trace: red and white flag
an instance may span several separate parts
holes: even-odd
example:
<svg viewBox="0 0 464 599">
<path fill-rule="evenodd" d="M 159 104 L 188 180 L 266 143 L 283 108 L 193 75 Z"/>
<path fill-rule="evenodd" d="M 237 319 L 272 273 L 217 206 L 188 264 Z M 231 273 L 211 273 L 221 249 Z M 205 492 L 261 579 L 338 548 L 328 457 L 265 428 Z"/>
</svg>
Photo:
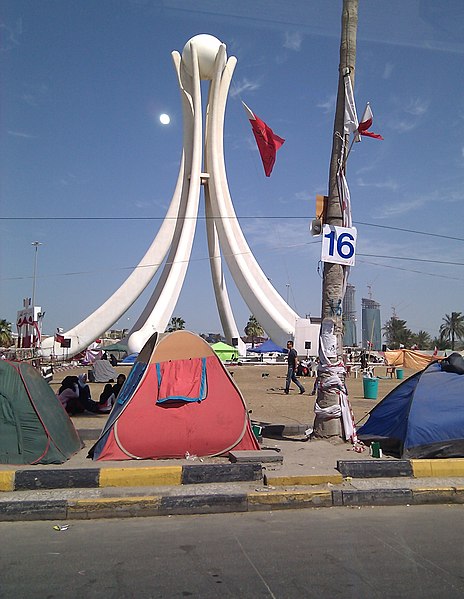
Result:
<svg viewBox="0 0 464 599">
<path fill-rule="evenodd" d="M 255 115 L 247 105 L 243 101 L 242 103 L 252 126 L 252 130 L 254 135 L 263 164 L 265 175 L 269 177 L 275 164 L 276 154 L 277 150 L 282 146 L 285 140 L 274 133 L 270 127 Z"/>
<path fill-rule="evenodd" d="M 379 134 L 374 133 L 367 130 L 372 126 L 373 120 L 373 113 L 368 102 L 362 118 L 358 126 L 357 130 L 359 135 L 371 137 L 376 139 L 383 140 L 384 138 Z M 357 141 L 361 141 L 359 137 Z"/>
<path fill-rule="evenodd" d="M 55 335 L 55 342 L 60 343 L 62 343 L 65 339 L 66 338 L 62 335 L 57 333 Z"/>
</svg>

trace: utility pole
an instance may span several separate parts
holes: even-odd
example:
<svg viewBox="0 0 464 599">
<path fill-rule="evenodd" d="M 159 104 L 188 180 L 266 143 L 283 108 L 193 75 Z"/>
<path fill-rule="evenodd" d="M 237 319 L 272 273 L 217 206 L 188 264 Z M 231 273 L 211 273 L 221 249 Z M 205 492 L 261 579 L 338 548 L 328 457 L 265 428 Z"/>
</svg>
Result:
<svg viewBox="0 0 464 599">
<path fill-rule="evenodd" d="M 35 309 L 35 299 L 36 283 L 37 269 L 38 247 L 42 245 L 42 243 L 37 241 L 35 241 L 30 244 L 35 247 L 34 262 L 33 278 L 32 299 L 32 307 L 34 311 Z M 35 317 L 35 311 L 34 313 L 34 319 Z"/>
<path fill-rule="evenodd" d="M 346 150 L 348 146 L 349 136 L 344 134 L 345 88 L 343 78 L 345 69 L 349 68 L 353 89 L 356 54 L 356 46 L 358 11 L 358 0 L 343 0 L 338 87 L 332 150 L 329 174 L 329 193 L 324 218 L 326 224 L 337 226 L 342 226 L 342 214 L 337 183 L 337 173 L 340 163 L 346 161 Z M 337 359 L 331 362 L 340 361 L 342 356 L 343 338 L 342 303 L 344 293 L 343 286 L 345 266 L 339 264 L 324 262 L 322 300 L 322 319 L 331 319 L 334 323 L 334 330 L 337 340 Z M 341 436 L 341 422 L 340 418 L 325 420 L 316 418 L 314 426 L 314 437 L 319 438 Z M 321 408 L 328 408 L 339 403 L 338 393 L 329 391 L 318 393 L 318 403 Z"/>
<path fill-rule="evenodd" d="M 37 270 L 38 252 L 38 248 L 43 244 L 39 241 L 35 241 L 30 244 L 35 247 L 34 262 L 33 280 L 32 297 L 32 310 L 34 325 L 32 326 L 37 327 L 37 331 L 41 330 L 40 329 L 39 324 L 39 317 L 36 322 L 35 300 L 36 286 Z M 36 346 L 34 340 L 35 334 L 33 331 L 32 338 L 33 343 L 32 347 L 36 350 Z M 40 336 L 38 332 L 39 345 L 40 347 Z"/>
</svg>

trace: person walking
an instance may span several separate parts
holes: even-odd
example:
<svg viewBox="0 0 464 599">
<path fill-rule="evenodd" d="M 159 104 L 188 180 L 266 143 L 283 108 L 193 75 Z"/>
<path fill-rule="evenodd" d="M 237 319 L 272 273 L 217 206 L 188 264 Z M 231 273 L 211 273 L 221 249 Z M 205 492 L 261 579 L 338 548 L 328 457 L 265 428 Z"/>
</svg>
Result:
<svg viewBox="0 0 464 599">
<path fill-rule="evenodd" d="M 303 386 L 298 380 L 296 376 L 298 361 L 297 356 L 297 352 L 293 346 L 293 341 L 289 340 L 287 343 L 288 354 L 287 358 L 287 362 L 288 366 L 287 373 L 285 390 L 285 394 L 289 393 L 290 384 L 292 380 L 296 384 L 299 389 L 300 394 L 303 394 L 305 392 L 305 388 Z"/>
</svg>

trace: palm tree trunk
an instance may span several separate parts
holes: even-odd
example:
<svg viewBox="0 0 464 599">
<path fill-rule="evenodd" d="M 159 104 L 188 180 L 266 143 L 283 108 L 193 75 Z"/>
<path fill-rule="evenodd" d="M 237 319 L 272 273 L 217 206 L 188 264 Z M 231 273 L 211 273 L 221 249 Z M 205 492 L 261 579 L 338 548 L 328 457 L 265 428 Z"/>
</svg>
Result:
<svg viewBox="0 0 464 599">
<path fill-rule="evenodd" d="M 345 93 L 343 78 L 344 69 L 348 68 L 353 81 L 356 56 L 356 46 L 358 11 L 358 0 L 343 0 L 338 89 L 332 150 L 329 177 L 329 194 L 325 219 L 325 223 L 337 226 L 342 226 L 342 215 L 337 184 L 337 174 L 340 159 L 346 159 L 341 156 L 344 140 L 348 148 L 348 135 L 343 141 L 344 123 Z M 337 359 L 332 361 L 338 361 L 342 358 L 343 336 L 342 312 L 333 308 L 342 305 L 343 295 L 343 265 L 324 262 L 322 309 L 322 318 L 331 318 L 335 324 L 335 333 L 337 337 Z M 341 419 L 322 420 L 316 419 L 314 427 L 314 435 L 319 438 L 325 438 L 341 435 Z M 319 407 L 326 408 L 338 404 L 339 400 L 338 394 L 331 392 L 323 392 L 318 398 Z"/>
</svg>

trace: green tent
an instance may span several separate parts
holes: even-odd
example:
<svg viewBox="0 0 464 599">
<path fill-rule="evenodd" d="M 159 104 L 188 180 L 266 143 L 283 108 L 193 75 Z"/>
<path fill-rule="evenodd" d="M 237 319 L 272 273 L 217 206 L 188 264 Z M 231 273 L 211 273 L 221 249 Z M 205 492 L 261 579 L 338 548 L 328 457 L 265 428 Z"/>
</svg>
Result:
<svg viewBox="0 0 464 599">
<path fill-rule="evenodd" d="M 40 464 L 63 463 L 83 447 L 82 443 L 73 425 L 63 407 L 51 388 L 38 371 L 27 363 L 19 363 L 0 360 L 0 464 Z"/>
<path fill-rule="evenodd" d="M 127 344 L 121 343 L 116 343 L 106 346 L 100 346 L 96 349 L 106 352 L 111 352 L 128 353 L 128 348 Z"/>
<path fill-rule="evenodd" d="M 221 342 L 218 342 L 210 346 L 213 347 L 212 348 L 221 360 L 222 361 L 233 360 L 238 357 L 238 349 L 225 343 Z"/>
</svg>

